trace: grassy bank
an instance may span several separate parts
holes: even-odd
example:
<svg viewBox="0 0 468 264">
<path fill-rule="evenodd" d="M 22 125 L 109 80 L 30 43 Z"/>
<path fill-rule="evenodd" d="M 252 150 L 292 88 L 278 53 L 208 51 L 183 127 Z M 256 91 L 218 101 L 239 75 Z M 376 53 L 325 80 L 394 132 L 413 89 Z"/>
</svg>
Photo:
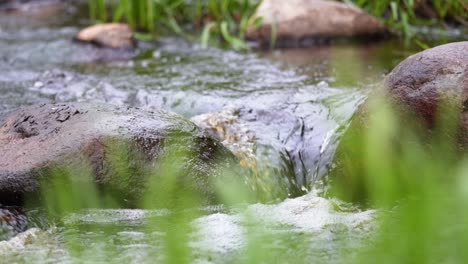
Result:
<svg viewBox="0 0 468 264">
<path fill-rule="evenodd" d="M 213 45 L 218 46 L 223 45 L 227 45 L 236 50 L 248 49 L 244 42 L 244 35 L 250 19 L 260 2 L 256 0 L 192 0 L 189 5 L 185 0 L 121 0 L 117 2 L 104 0 L 89 0 L 88 3 L 91 19 L 99 21 L 127 21 L 135 30 L 157 34 L 162 34 L 166 33 L 179 35 L 192 40 L 198 39 L 204 46 Z"/>
<path fill-rule="evenodd" d="M 344 2 L 353 4 L 362 8 L 374 16 L 380 19 L 383 23 L 396 32 L 406 37 L 413 37 L 416 33 L 415 27 L 422 26 L 427 26 L 442 27 L 450 25 L 468 25 L 468 2 L 461 0 L 379 0 L 375 1 L 371 0 L 341 0 Z"/>
<path fill-rule="evenodd" d="M 250 20 L 261 0 L 193 0 L 188 3 L 184 0 L 122 0 L 118 1 L 102 0 L 88 0 L 90 16 L 94 21 L 126 21 L 135 29 L 141 32 L 148 32 L 152 34 L 175 34 L 180 35 L 193 41 L 198 39 L 204 47 L 209 45 L 220 46 L 228 46 L 236 50 L 247 50 L 244 40 L 244 35 L 249 24 L 259 24 L 261 20 L 253 21 Z M 414 37 L 417 27 L 423 26 L 442 27 L 449 25 L 468 25 L 468 4 L 462 0 L 380 0 L 376 1 L 366 0 L 341 0 L 344 2 L 359 6 L 379 19 L 396 33 L 408 38 Z"/>
</svg>

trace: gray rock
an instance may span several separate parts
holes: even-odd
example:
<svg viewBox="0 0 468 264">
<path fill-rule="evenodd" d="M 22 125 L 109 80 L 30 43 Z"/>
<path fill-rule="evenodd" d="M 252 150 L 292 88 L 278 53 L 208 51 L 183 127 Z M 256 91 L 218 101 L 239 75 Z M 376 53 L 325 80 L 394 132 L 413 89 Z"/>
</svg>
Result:
<svg viewBox="0 0 468 264">
<path fill-rule="evenodd" d="M 25 198 L 34 197 L 57 170 L 74 168 L 71 181 L 78 179 L 90 171 L 99 187 L 118 194 L 116 198 L 124 205 L 135 205 L 143 194 L 148 177 L 157 177 L 160 168 L 174 162 L 171 166 L 175 166 L 183 171 L 180 181 L 181 189 L 192 188 L 202 193 L 208 201 L 214 199 L 214 191 L 210 183 L 211 178 L 220 176 L 225 168 L 235 169 L 237 162 L 231 153 L 218 142 L 207 135 L 191 122 L 177 115 L 161 111 L 148 112 L 134 108 L 92 104 L 68 103 L 66 104 L 48 104 L 28 107 L 9 114 L 0 123 L 0 204 L 21 204 Z"/>
</svg>

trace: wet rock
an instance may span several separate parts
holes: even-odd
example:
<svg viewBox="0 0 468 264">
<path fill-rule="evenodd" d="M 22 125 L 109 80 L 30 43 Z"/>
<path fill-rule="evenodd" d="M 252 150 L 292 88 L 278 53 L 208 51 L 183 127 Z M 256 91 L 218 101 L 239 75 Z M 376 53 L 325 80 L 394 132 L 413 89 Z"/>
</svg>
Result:
<svg viewBox="0 0 468 264">
<path fill-rule="evenodd" d="M 329 129 L 316 112 L 314 113 L 310 108 L 304 109 L 300 106 L 294 106 L 295 113 L 279 104 L 276 109 L 264 109 L 228 106 L 219 112 L 215 112 L 193 117 L 192 120 L 211 135 L 219 140 L 238 157 L 241 166 L 249 170 L 250 175 L 245 179 L 249 186 L 253 188 L 261 200 L 283 199 L 289 197 L 296 197 L 305 194 L 308 190 L 322 175 L 323 162 L 328 161 L 328 139 L 321 138 L 317 128 L 313 129 L 316 124 L 322 124 L 321 129 L 325 130 Z M 301 117 L 296 117 L 297 113 L 301 113 Z M 309 113 L 302 113 L 302 109 Z"/>
<path fill-rule="evenodd" d="M 427 147 L 426 151 L 438 150 L 432 146 L 434 134 L 443 138 L 445 142 L 457 142 L 460 150 L 466 149 L 468 145 L 468 115 L 466 111 L 468 96 L 468 42 L 458 42 L 440 46 L 412 55 L 399 64 L 384 80 L 384 86 L 371 94 L 368 99 L 356 112 L 349 126 L 341 139 L 335 155 L 329 177 L 334 195 L 338 195 L 342 199 L 367 204 L 371 191 L 369 185 L 375 175 L 369 175 L 369 169 L 367 148 L 368 140 L 368 132 L 374 117 L 376 108 L 385 104 L 396 114 L 395 118 L 404 125 L 392 126 L 393 133 L 390 146 L 385 151 L 389 153 L 385 161 L 390 164 L 397 164 L 402 161 L 396 157 L 411 144 L 415 144 L 415 139 Z M 437 124 L 438 118 L 452 117 L 451 113 L 446 113 L 447 109 L 460 111 L 460 130 L 453 131 L 455 127 L 442 127 Z M 396 188 L 407 185 L 409 181 L 400 175 L 392 175 L 393 184 L 402 184 Z M 446 108 L 447 104 L 455 108 Z"/>
<path fill-rule="evenodd" d="M 214 190 L 210 186 L 210 178 L 219 176 L 224 168 L 228 167 L 234 171 L 237 162 L 230 152 L 219 143 L 207 135 L 192 123 L 177 115 L 161 111 L 148 112 L 132 108 L 93 104 L 69 103 L 71 104 L 47 104 L 21 109 L 8 115 L 0 123 L 0 200 L 1 204 L 21 204 L 26 197 L 30 201 L 49 182 L 56 172 L 68 172 L 72 182 L 84 178 L 88 170 L 98 186 L 116 195 L 116 201 L 127 206 L 135 204 L 144 192 L 149 175 L 156 177 L 166 158 L 178 165 L 183 171 L 180 182 L 181 188 L 192 188 L 203 193 L 207 200 L 214 199 Z"/>
<path fill-rule="evenodd" d="M 262 17 L 262 24 L 258 27 L 251 26 L 248 30 L 246 36 L 249 39 L 259 41 L 263 43 L 268 43 L 272 36 L 272 32 L 276 31 L 276 37 L 280 46 L 307 46 L 323 42 L 331 38 L 342 37 L 359 37 L 364 36 L 371 37 L 381 35 L 386 33 L 385 27 L 375 18 L 361 10 L 353 6 L 346 4 L 332 1 L 318 0 L 293 0 L 289 1 L 269 0 L 264 0 L 260 5 L 255 13 L 255 17 Z"/>
<path fill-rule="evenodd" d="M 442 100 L 449 100 L 458 105 L 463 112 L 463 123 L 466 129 L 468 129 L 468 116 L 465 112 L 468 105 L 468 41 L 451 43 L 435 47 L 413 55 L 409 57 L 399 64 L 385 79 L 384 83 L 393 101 L 402 106 L 407 110 L 426 121 L 430 127 L 433 125 L 438 106 Z"/>
<path fill-rule="evenodd" d="M 239 115 L 240 109 L 232 105 L 225 107 L 220 113 L 208 113 L 193 117 L 191 120 L 201 128 L 208 132 L 213 137 L 217 139 L 225 146 L 233 152 L 239 160 L 242 167 L 249 167 L 254 169 L 256 166 L 256 159 L 255 155 L 256 145 L 256 137 L 254 132 L 248 129 L 245 123 L 240 120 Z"/>
<path fill-rule="evenodd" d="M 91 26 L 80 31 L 77 35 L 75 39 L 79 41 L 92 43 L 102 47 L 106 47 L 116 49 L 131 49 L 135 47 L 135 42 L 133 38 L 133 32 L 129 25 L 120 23 L 109 23 L 105 24 L 100 24 Z"/>
<path fill-rule="evenodd" d="M 285 184 L 285 179 L 275 179 L 272 175 L 272 170 L 278 163 L 277 161 L 269 160 L 267 165 L 264 161 L 259 160 L 260 154 L 257 155 L 257 136 L 255 132 L 249 128 L 249 124 L 244 120 L 240 118 L 241 109 L 230 104 L 220 112 L 203 114 L 192 118 L 191 120 L 208 133 L 212 137 L 219 140 L 225 147 L 232 151 L 239 161 L 239 165 L 248 170 L 249 176 L 244 178 L 247 185 L 255 191 L 258 200 L 269 201 L 280 198 L 286 198 L 288 189 L 293 187 Z M 279 177 L 284 177 L 287 175 L 283 174 Z"/>
</svg>

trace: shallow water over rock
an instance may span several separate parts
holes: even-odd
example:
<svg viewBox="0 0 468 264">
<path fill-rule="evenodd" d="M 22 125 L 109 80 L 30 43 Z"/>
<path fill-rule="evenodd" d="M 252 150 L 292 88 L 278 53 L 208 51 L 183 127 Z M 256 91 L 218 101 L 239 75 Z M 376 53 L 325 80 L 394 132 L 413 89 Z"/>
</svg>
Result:
<svg viewBox="0 0 468 264">
<path fill-rule="evenodd" d="M 271 168 L 289 190 L 289 195 L 296 196 L 303 193 L 317 177 L 323 175 L 323 166 L 326 162 L 321 162 L 332 133 L 340 127 L 352 114 L 353 110 L 363 97 L 363 93 L 355 88 L 347 89 L 332 88 L 327 81 L 311 78 L 294 70 L 252 54 L 242 54 L 214 49 L 205 50 L 177 39 L 165 39 L 153 47 L 139 48 L 137 57 L 132 60 L 118 56 L 107 58 L 113 60 L 101 61 L 108 51 L 89 46 L 71 43 L 70 39 L 77 30 L 73 28 L 44 29 L 52 32 L 46 38 L 40 33 L 27 32 L 26 37 L 13 40 L 15 35 L 23 36 L 24 32 L 7 32 L 1 40 L 0 49 L 4 63 L 0 64 L 4 74 L 0 81 L 6 92 L 0 101 L 0 112 L 8 112 L 20 106 L 36 103 L 77 101 L 122 104 L 150 109 L 162 108 L 190 117 L 202 114 L 219 112 L 228 105 L 238 108 L 239 118 L 249 130 L 255 133 L 259 163 Z"/>
</svg>

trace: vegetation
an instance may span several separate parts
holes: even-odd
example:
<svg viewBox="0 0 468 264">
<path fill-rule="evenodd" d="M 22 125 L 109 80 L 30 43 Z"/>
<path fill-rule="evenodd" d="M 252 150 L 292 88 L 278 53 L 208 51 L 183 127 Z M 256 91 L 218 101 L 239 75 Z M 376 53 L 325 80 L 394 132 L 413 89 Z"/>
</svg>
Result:
<svg viewBox="0 0 468 264">
<path fill-rule="evenodd" d="M 372 207 L 381 208 L 380 231 L 373 247 L 359 256 L 358 263 L 465 263 L 468 257 L 462 249 L 467 246 L 468 231 L 464 206 L 467 200 L 467 160 L 458 143 L 460 109 L 448 102 L 440 106 L 435 128 L 430 132 L 422 126 L 420 120 L 409 117 L 402 117 L 391 107 L 385 104 L 380 97 L 369 102 L 369 113 L 373 113 L 368 119 L 368 129 L 361 128 L 359 133 L 351 133 L 347 146 L 352 148 L 343 149 L 357 155 L 346 163 L 347 173 L 353 175 L 351 183 L 357 181 L 364 186 L 361 190 L 367 201 Z"/>
<path fill-rule="evenodd" d="M 250 21 L 261 0 L 194 0 L 188 2 L 184 0 L 122 0 L 118 1 L 104 0 L 87 0 L 92 20 L 103 22 L 110 21 L 126 21 L 134 28 L 141 32 L 160 33 L 166 32 L 178 34 L 192 40 L 199 39 L 203 46 L 213 45 L 218 46 L 227 45 L 236 50 L 244 50 L 248 48 L 243 39 L 249 22 L 257 26 L 262 20 Z M 463 0 L 381 0 L 377 1 L 369 0 L 341 0 L 341 1 L 359 6 L 375 16 L 381 19 L 383 23 L 398 33 L 408 38 L 412 38 L 417 32 L 417 28 L 423 25 L 434 26 L 442 26 L 448 23 L 467 25 L 468 4 Z M 147 38 L 147 36 L 140 33 L 138 37 Z"/>
<path fill-rule="evenodd" d="M 255 0 L 197 0 L 191 1 L 189 5 L 185 0 L 121 0 L 116 2 L 105 0 L 88 0 L 91 18 L 102 22 L 109 21 L 126 21 L 134 28 L 142 31 L 151 33 L 169 31 L 193 40 L 196 37 L 188 32 L 195 30 L 202 33 L 198 36 L 203 46 L 228 44 L 232 48 L 236 50 L 243 50 L 247 49 L 244 40 L 244 36 L 251 17 L 255 11 L 259 3 Z"/>
<path fill-rule="evenodd" d="M 370 0 L 343 0 L 341 1 L 357 5 L 376 17 L 381 19 L 383 23 L 398 33 L 400 33 L 406 37 L 411 37 L 415 35 L 417 31 L 415 28 L 422 25 L 437 26 L 443 25 L 447 22 L 451 23 L 466 25 L 468 24 L 468 3 L 463 0 L 380 0 L 376 1 Z"/>
</svg>

